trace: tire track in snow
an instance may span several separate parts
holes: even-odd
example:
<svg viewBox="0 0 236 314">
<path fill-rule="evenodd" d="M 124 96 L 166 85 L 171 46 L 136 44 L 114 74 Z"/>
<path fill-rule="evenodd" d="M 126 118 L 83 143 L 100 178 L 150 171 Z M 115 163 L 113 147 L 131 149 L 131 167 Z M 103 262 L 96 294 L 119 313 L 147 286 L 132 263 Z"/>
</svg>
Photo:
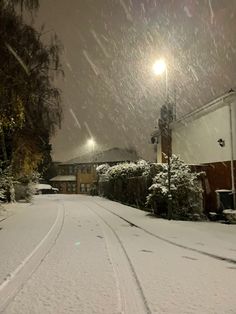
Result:
<svg viewBox="0 0 236 314">
<path fill-rule="evenodd" d="M 236 260 L 232 258 L 229 258 L 215 254 L 211 253 L 198 249 L 197 249 L 187 246 L 181 244 L 167 239 L 152 232 L 147 230 L 142 227 L 137 225 L 123 217 L 118 214 L 115 213 L 111 210 L 104 206 L 100 204 L 95 201 L 93 201 L 94 203 L 115 216 L 128 223 L 132 226 L 137 228 L 154 237 L 169 244 L 182 248 L 186 250 L 198 253 L 212 258 L 218 260 L 227 262 L 232 264 L 236 264 Z"/>
<path fill-rule="evenodd" d="M 111 225 L 106 220 L 105 218 L 89 206 L 87 202 L 83 204 L 98 218 L 99 222 L 103 229 L 107 246 L 108 251 L 114 272 L 117 283 L 117 289 L 119 289 L 118 293 L 119 293 L 118 299 L 121 303 L 120 306 L 119 313 L 124 314 L 128 314 L 132 313 L 139 314 L 150 314 L 152 313 L 149 307 L 141 285 L 135 270 L 127 252 L 120 238 L 117 233 Z"/>
<path fill-rule="evenodd" d="M 34 249 L 19 265 L 12 273 L 7 276 L 0 286 L 0 313 L 4 313 L 3 312 L 12 300 L 22 288 L 41 264 L 47 255 L 48 255 L 55 244 L 61 232 L 64 222 L 64 217 L 65 213 L 63 204 L 63 206 L 58 207 L 57 216 L 53 224 L 47 233 L 39 243 Z"/>
</svg>

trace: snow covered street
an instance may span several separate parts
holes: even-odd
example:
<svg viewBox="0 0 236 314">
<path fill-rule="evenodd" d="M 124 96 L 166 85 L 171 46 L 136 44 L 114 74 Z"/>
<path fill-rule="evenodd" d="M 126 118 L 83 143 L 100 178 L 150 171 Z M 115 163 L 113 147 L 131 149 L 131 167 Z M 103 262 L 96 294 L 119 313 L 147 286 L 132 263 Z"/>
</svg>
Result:
<svg viewBox="0 0 236 314">
<path fill-rule="evenodd" d="M 74 313 L 98 314 L 169 313 L 185 314 L 196 313 L 209 314 L 236 313 L 235 291 L 236 287 L 236 247 L 235 242 L 236 226 L 211 223 L 168 221 L 154 218 L 142 211 L 97 197 L 73 195 L 36 196 L 33 205 L 22 208 L 12 216 L 0 223 L 0 312 L 7 314 L 55 313 L 59 314 Z"/>
</svg>

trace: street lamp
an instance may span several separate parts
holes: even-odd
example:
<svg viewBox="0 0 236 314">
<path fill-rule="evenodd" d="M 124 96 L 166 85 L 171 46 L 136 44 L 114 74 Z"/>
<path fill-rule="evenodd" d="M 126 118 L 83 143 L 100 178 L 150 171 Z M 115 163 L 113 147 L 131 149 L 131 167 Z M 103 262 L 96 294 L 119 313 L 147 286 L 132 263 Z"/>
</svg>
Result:
<svg viewBox="0 0 236 314">
<path fill-rule="evenodd" d="M 158 76 L 163 75 L 161 74 L 165 73 L 165 82 L 166 96 L 166 100 L 168 100 L 168 74 L 167 65 L 164 59 L 157 59 L 153 65 L 153 68 L 152 68 L 155 75 Z"/>
<path fill-rule="evenodd" d="M 167 160 L 168 166 L 167 166 L 168 186 L 168 219 L 172 219 L 172 203 L 171 182 L 171 165 L 170 161 L 171 149 L 171 132 L 170 128 L 171 118 L 171 110 L 168 98 L 169 98 L 168 93 L 168 72 L 167 65 L 164 59 L 159 59 L 158 61 L 157 59 L 153 65 L 153 71 L 156 76 L 159 76 L 165 73 L 165 81 L 166 99 L 167 115 L 166 128 L 167 137 L 168 143 Z"/>
<path fill-rule="evenodd" d="M 96 141 L 92 138 L 91 138 L 87 141 L 88 147 L 91 147 L 92 148 L 92 152 L 94 155 L 95 142 Z"/>
<path fill-rule="evenodd" d="M 87 143 L 88 143 L 89 146 L 93 147 L 95 144 L 95 140 L 92 138 L 90 138 Z"/>
</svg>

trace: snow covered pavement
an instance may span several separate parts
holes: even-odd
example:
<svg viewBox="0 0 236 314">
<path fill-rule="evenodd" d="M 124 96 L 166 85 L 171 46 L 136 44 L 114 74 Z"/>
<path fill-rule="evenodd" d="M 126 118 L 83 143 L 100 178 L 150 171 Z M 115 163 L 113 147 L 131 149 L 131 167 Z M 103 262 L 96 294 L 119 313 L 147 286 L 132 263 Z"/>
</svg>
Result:
<svg viewBox="0 0 236 314">
<path fill-rule="evenodd" d="M 224 253 L 232 251 L 226 250 L 227 246 L 234 248 L 233 237 L 235 231 L 231 227 L 226 232 L 215 224 L 211 224 L 172 222 L 149 218 L 146 213 L 139 210 L 96 197 L 58 195 L 49 197 L 41 196 L 34 202 L 49 208 L 55 206 L 54 197 L 65 210 L 64 222 L 56 241 L 29 279 L 25 281 L 23 287 L 2 312 L 6 314 L 53 313 L 61 314 L 72 313 L 82 313 L 87 314 L 100 313 L 109 314 L 122 313 L 127 314 L 140 313 L 219 314 L 236 313 L 236 301 L 235 297 L 236 281 L 236 265 L 233 260 L 229 262 L 191 250 L 191 246 L 200 246 L 201 250 L 216 250 L 217 244 L 213 245 L 214 234 L 222 236 L 220 244 L 226 247 Z M 181 242 L 186 248 L 180 247 Z"/>
<path fill-rule="evenodd" d="M 205 253 L 211 255 L 215 255 L 223 259 L 236 261 L 236 225 L 231 225 L 212 222 L 170 221 L 163 219 L 158 219 L 147 212 L 139 210 L 129 206 L 126 206 L 122 204 L 98 197 L 93 200 L 101 206 L 116 214 L 121 216 L 127 220 L 166 241 L 178 246 L 183 246 L 187 248 Z"/>
</svg>

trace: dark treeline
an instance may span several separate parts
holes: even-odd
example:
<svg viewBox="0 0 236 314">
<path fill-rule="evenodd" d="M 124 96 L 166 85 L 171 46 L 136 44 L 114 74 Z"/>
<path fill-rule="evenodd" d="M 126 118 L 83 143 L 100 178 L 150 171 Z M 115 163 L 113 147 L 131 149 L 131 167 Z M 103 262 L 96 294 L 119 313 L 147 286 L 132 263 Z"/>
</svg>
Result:
<svg viewBox="0 0 236 314">
<path fill-rule="evenodd" d="M 54 133 L 56 128 L 60 126 L 62 111 L 61 106 L 60 91 L 53 84 L 53 77 L 58 74 L 62 73 L 59 57 L 61 47 L 56 35 L 52 35 L 50 41 L 46 43 L 43 40 L 43 30 L 40 32 L 30 25 L 26 24 L 23 18 L 24 10 L 29 11 L 32 13 L 37 9 L 39 4 L 37 0 L 0 0 L 0 161 L 1 163 L 0 168 L 3 170 L 9 167 L 16 178 L 30 175 L 35 171 L 45 172 L 50 165 L 51 161 L 51 147 L 49 142 L 51 137 Z"/>
</svg>

